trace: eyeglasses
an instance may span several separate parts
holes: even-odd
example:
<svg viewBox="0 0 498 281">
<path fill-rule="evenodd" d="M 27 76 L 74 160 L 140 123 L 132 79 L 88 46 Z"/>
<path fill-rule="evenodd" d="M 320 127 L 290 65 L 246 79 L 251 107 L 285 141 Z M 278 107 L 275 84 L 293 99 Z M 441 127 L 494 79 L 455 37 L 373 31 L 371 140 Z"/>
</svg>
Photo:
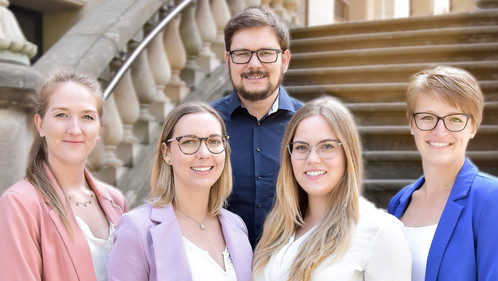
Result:
<svg viewBox="0 0 498 281">
<path fill-rule="evenodd" d="M 337 156 L 337 155 L 340 150 L 341 142 L 337 140 L 323 140 L 317 144 L 318 145 L 313 146 L 305 142 L 297 141 L 291 143 L 287 146 L 290 156 L 296 160 L 303 160 L 307 158 L 312 148 L 315 147 L 317 154 L 324 159 L 331 159 Z"/>
<path fill-rule="evenodd" d="M 199 149 L 201 145 L 202 141 L 205 141 L 207 149 L 214 154 L 220 154 L 225 150 L 229 137 L 225 135 L 212 135 L 208 137 L 202 138 L 198 137 L 194 135 L 184 135 L 186 136 L 181 136 L 167 140 L 166 142 L 170 142 L 176 140 L 178 141 L 179 148 L 184 154 L 189 155 L 195 154 Z"/>
<path fill-rule="evenodd" d="M 465 129 L 467 125 L 469 120 L 472 116 L 471 114 L 459 113 L 446 115 L 441 117 L 431 113 L 423 112 L 419 112 L 413 114 L 413 115 L 417 128 L 423 131 L 431 131 L 436 127 L 439 120 L 442 120 L 445 127 L 448 131 L 455 132 L 459 132 Z"/>
<path fill-rule="evenodd" d="M 233 63 L 236 64 L 244 64 L 248 63 L 251 59 L 254 52 L 261 63 L 275 63 L 278 58 L 279 53 L 284 51 L 280 49 L 261 49 L 256 51 L 244 50 L 233 50 L 229 51 L 229 54 Z"/>
</svg>

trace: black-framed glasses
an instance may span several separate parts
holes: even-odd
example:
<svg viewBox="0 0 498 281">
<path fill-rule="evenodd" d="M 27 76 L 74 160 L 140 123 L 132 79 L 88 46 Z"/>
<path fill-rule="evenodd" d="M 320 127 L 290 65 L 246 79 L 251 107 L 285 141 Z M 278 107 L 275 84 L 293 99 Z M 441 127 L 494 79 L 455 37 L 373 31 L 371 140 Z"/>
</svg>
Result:
<svg viewBox="0 0 498 281">
<path fill-rule="evenodd" d="M 423 131 L 431 131 L 436 127 L 439 120 L 442 120 L 445 127 L 448 131 L 455 132 L 459 132 L 465 129 L 467 125 L 469 120 L 472 116 L 471 114 L 459 113 L 451 114 L 444 116 L 439 116 L 431 113 L 423 112 L 418 112 L 413 114 L 414 121 L 417 128 Z"/>
<path fill-rule="evenodd" d="M 184 154 L 189 155 L 195 154 L 199 149 L 201 145 L 202 141 L 205 141 L 207 149 L 213 154 L 220 154 L 225 150 L 229 137 L 225 135 L 212 135 L 208 137 L 201 138 L 194 135 L 185 135 L 181 136 L 167 140 L 166 142 L 170 142 L 175 140 L 178 142 L 179 148 Z"/>
<path fill-rule="evenodd" d="M 280 49 L 261 49 L 256 51 L 252 51 L 243 49 L 244 50 L 233 50 L 229 51 L 229 54 L 233 63 L 236 64 L 244 64 L 248 63 L 251 59 L 253 54 L 255 54 L 261 63 L 272 63 L 276 62 L 278 58 L 278 54 L 284 51 Z"/>
<path fill-rule="evenodd" d="M 305 142 L 299 141 L 292 142 L 287 146 L 289 153 L 291 157 L 297 160 L 303 160 L 307 158 L 310 153 L 312 148 L 315 147 L 317 154 L 324 159 L 331 159 L 337 156 L 341 148 L 342 144 L 339 140 L 332 140 L 328 139 L 320 141 L 317 145 L 311 145 Z"/>
</svg>

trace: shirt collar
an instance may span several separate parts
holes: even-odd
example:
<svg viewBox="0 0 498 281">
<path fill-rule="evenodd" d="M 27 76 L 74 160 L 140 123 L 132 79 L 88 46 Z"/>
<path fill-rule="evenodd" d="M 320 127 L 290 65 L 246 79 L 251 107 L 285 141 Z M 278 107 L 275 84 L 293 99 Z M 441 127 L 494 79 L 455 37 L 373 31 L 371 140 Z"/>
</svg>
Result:
<svg viewBox="0 0 498 281">
<path fill-rule="evenodd" d="M 279 88 L 279 93 L 277 98 L 270 109 L 269 113 L 265 116 L 267 116 L 276 112 L 279 110 L 286 110 L 292 112 L 296 111 L 293 106 L 291 98 L 281 85 Z M 232 115 L 237 108 L 243 107 L 237 94 L 235 90 L 232 90 L 231 94 L 230 94 L 228 106 L 230 115 Z"/>
</svg>

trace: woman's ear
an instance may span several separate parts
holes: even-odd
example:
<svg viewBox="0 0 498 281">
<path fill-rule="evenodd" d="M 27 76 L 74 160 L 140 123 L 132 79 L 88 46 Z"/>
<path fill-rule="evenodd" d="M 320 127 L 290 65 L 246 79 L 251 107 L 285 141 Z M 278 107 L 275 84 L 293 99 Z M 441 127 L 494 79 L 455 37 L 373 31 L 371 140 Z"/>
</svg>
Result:
<svg viewBox="0 0 498 281">
<path fill-rule="evenodd" d="M 43 129 L 43 121 L 40 115 L 36 113 L 34 119 L 36 127 L 41 138 L 42 136 L 42 139 L 45 135 Z"/>
<path fill-rule="evenodd" d="M 171 154 L 169 148 L 165 142 L 162 142 L 161 144 L 161 148 L 162 158 L 165 160 L 168 165 L 171 165 Z"/>
</svg>

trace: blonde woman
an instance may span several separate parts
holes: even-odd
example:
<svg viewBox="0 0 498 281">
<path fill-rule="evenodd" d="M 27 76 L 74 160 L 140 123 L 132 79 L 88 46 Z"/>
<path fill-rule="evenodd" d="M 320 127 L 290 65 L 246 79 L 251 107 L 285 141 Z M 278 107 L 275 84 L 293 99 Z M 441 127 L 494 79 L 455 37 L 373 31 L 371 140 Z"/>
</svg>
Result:
<svg viewBox="0 0 498 281">
<path fill-rule="evenodd" d="M 124 215 L 117 227 L 115 242 L 108 266 L 109 280 L 127 280 L 140 281 L 144 280 L 221 281 L 250 280 L 251 270 L 252 251 L 247 235 L 247 229 L 241 218 L 223 208 L 226 198 L 231 193 L 232 183 L 228 139 L 223 121 L 217 112 L 209 105 L 193 103 L 187 103 L 176 107 L 166 118 L 157 147 L 154 166 L 151 179 L 152 186 L 148 203 Z"/>
<path fill-rule="evenodd" d="M 256 281 L 292 280 L 299 281 L 337 280 L 396 281 L 410 280 L 411 262 L 409 248 L 402 231 L 402 225 L 392 216 L 376 208 L 366 200 L 360 197 L 361 178 L 362 174 L 360 141 L 352 115 L 341 103 L 329 96 L 311 101 L 298 110 L 289 122 L 282 144 L 282 165 L 278 176 L 276 200 L 275 204 L 265 221 L 263 235 L 255 250 L 253 265 L 254 269 L 253 276 Z"/>
<path fill-rule="evenodd" d="M 0 261 L 0 280 L 100 280 L 107 280 L 107 263 L 112 244 L 115 227 L 119 218 L 127 209 L 125 199 L 118 190 L 95 179 L 85 167 L 86 160 L 96 144 L 102 129 L 103 102 L 101 88 L 96 80 L 71 70 L 62 70 L 48 77 L 38 91 L 35 101 L 35 121 L 37 132 L 29 156 L 25 179 L 13 185 L 0 197 L 0 247 L 2 254 Z"/>
</svg>

